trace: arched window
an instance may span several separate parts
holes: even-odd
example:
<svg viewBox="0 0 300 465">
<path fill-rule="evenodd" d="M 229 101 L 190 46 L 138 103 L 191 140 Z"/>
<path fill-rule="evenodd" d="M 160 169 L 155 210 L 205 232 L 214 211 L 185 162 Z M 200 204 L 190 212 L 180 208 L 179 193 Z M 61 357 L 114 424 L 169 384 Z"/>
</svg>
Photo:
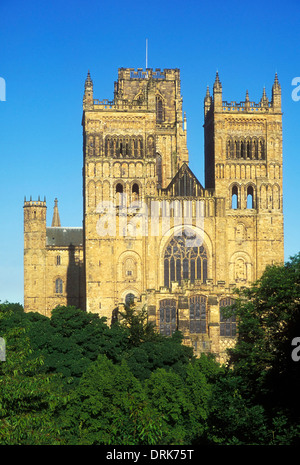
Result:
<svg viewBox="0 0 300 465">
<path fill-rule="evenodd" d="M 229 316 L 231 317 L 225 317 L 224 312 L 225 308 L 230 306 L 234 304 L 234 300 L 233 299 L 228 297 L 228 298 L 221 299 L 219 304 L 220 316 L 220 336 L 231 337 L 235 337 L 236 335 L 236 319 L 235 315 Z"/>
<path fill-rule="evenodd" d="M 163 102 L 161 97 L 156 97 L 156 118 L 158 123 L 160 123 L 164 120 L 163 107 Z"/>
<path fill-rule="evenodd" d="M 106 157 L 109 156 L 109 152 L 110 140 L 107 136 L 105 139 L 105 155 Z"/>
<path fill-rule="evenodd" d="M 259 143 L 259 159 L 265 159 L 265 147 L 264 140 L 260 140 Z"/>
<path fill-rule="evenodd" d="M 61 278 L 57 278 L 55 282 L 55 293 L 58 294 L 62 294 L 63 292 L 63 282 Z"/>
<path fill-rule="evenodd" d="M 142 157 L 143 155 L 143 141 L 140 137 L 138 140 L 138 157 Z"/>
<path fill-rule="evenodd" d="M 241 158 L 243 158 L 244 160 L 245 156 L 245 142 L 243 141 L 241 141 L 241 147 L 240 152 Z"/>
<path fill-rule="evenodd" d="M 252 159 L 252 152 L 251 147 L 252 149 L 250 141 L 247 141 L 246 145 L 247 153 L 247 157 L 248 159 Z"/>
<path fill-rule="evenodd" d="M 134 303 L 134 301 L 135 295 L 132 293 L 128 293 L 125 298 L 125 303 L 126 305 L 130 305 Z"/>
<path fill-rule="evenodd" d="M 253 157 L 254 159 L 258 159 L 258 144 L 257 139 L 254 139 L 253 142 Z"/>
<path fill-rule="evenodd" d="M 161 188 L 162 182 L 162 158 L 160 154 L 157 154 L 156 157 L 156 170 L 157 176 L 158 188 Z"/>
<path fill-rule="evenodd" d="M 124 200 L 123 185 L 120 183 L 119 182 L 116 186 L 116 203 L 117 207 L 119 207 L 123 206 Z"/>
<path fill-rule="evenodd" d="M 240 150 L 239 141 L 235 141 L 235 158 L 240 158 Z"/>
<path fill-rule="evenodd" d="M 120 183 L 119 182 L 116 186 L 116 193 L 123 193 L 123 185 Z"/>
<path fill-rule="evenodd" d="M 160 333 L 166 336 L 170 336 L 176 331 L 177 327 L 177 312 L 176 303 L 175 299 L 162 299 L 159 303 Z"/>
<path fill-rule="evenodd" d="M 205 296 L 197 295 L 190 298 L 189 302 L 190 320 L 190 334 L 195 333 L 197 334 L 202 333 L 206 333 L 207 329 L 207 310 L 206 312 L 207 304 L 207 300 Z"/>
<path fill-rule="evenodd" d="M 132 186 L 132 196 L 133 200 L 138 200 L 139 196 L 139 185 L 136 183 L 135 182 Z"/>
<path fill-rule="evenodd" d="M 138 140 L 135 138 L 134 137 L 133 144 L 133 156 L 136 157 L 138 156 Z"/>
<path fill-rule="evenodd" d="M 228 139 L 227 142 L 226 153 L 227 151 L 227 158 L 231 158 L 233 159 L 236 155 L 236 151 L 235 153 L 236 146 L 232 139 Z"/>
<path fill-rule="evenodd" d="M 230 158 L 231 156 L 231 151 L 230 140 L 227 140 L 227 144 L 226 149 L 227 158 Z"/>
<path fill-rule="evenodd" d="M 232 187 L 231 204 L 231 208 L 233 209 L 237 209 L 238 207 L 238 189 L 236 185 Z"/>
<path fill-rule="evenodd" d="M 181 284 L 182 280 L 190 280 L 192 284 L 197 279 L 204 283 L 206 282 L 207 276 L 207 254 L 200 237 L 198 237 L 193 231 L 184 230 L 181 236 L 174 236 L 169 242 L 165 250 L 164 257 L 164 283 L 165 287 L 170 287 L 173 280 Z"/>
<path fill-rule="evenodd" d="M 254 207 L 254 193 L 253 188 L 252 186 L 248 186 L 247 191 L 247 209 L 253 209 Z"/>
</svg>

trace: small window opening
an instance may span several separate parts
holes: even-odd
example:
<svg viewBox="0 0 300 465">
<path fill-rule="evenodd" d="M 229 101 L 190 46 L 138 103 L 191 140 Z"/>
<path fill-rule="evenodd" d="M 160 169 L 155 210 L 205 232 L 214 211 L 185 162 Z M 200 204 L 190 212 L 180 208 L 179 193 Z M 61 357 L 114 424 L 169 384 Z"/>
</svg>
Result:
<svg viewBox="0 0 300 465">
<path fill-rule="evenodd" d="M 254 207 L 254 197 L 253 188 L 252 186 L 248 186 L 247 191 L 247 209 L 253 209 Z"/>
<path fill-rule="evenodd" d="M 238 191 L 237 186 L 233 186 L 232 191 L 231 208 L 233 209 L 237 209 L 238 207 Z"/>
<path fill-rule="evenodd" d="M 132 189 L 132 193 L 137 194 L 138 197 L 139 193 L 139 188 L 138 184 L 134 183 L 136 184 L 133 184 Z"/>
<path fill-rule="evenodd" d="M 156 102 L 156 110 L 157 122 L 159 122 L 159 123 L 163 121 L 163 103 L 161 98 L 159 97 L 157 97 Z"/>
<path fill-rule="evenodd" d="M 123 193 L 123 185 L 119 183 L 116 185 L 116 193 Z"/>
</svg>

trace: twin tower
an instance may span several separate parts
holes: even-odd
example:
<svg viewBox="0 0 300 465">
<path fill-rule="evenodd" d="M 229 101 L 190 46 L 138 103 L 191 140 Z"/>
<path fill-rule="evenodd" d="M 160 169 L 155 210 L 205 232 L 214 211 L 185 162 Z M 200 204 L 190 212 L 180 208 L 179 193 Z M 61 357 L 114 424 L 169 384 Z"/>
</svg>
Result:
<svg viewBox="0 0 300 465">
<path fill-rule="evenodd" d="M 185 116 L 183 112 L 179 69 L 143 69 L 120 68 L 112 101 L 94 99 L 93 82 L 89 73 L 86 79 L 83 100 L 83 228 L 61 227 L 57 202 L 55 202 L 51 227 L 46 226 L 46 201 L 24 201 L 24 305 L 26 311 L 37 311 L 49 316 L 56 305 L 75 305 L 89 312 L 94 312 L 106 317 L 110 325 L 118 316 L 118 308 L 127 302 L 133 301 L 138 308 L 145 307 L 151 320 L 164 335 L 170 335 L 177 329 L 183 333 L 185 344 L 193 346 L 196 354 L 206 351 L 214 352 L 221 360 L 225 352 L 235 341 L 235 320 L 223 318 L 222 309 L 232 301 L 234 288 L 248 285 L 261 276 L 267 264 L 283 263 L 282 154 L 282 131 L 281 88 L 276 74 L 270 100 L 263 88 L 261 100 L 256 103 L 249 100 L 248 90 L 244 101 L 238 103 L 223 101 L 222 86 L 217 73 L 211 94 L 208 88 L 204 100 L 205 188 L 190 170 Z"/>
</svg>

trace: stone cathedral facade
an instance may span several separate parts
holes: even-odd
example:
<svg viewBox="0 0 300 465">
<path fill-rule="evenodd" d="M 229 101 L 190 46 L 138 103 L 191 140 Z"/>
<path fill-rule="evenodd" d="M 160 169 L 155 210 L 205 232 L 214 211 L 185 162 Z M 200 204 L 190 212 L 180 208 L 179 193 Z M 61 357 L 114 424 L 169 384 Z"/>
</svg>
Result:
<svg viewBox="0 0 300 465">
<path fill-rule="evenodd" d="M 161 334 L 170 335 L 177 329 L 184 334 L 184 343 L 193 347 L 196 354 L 206 351 L 216 353 L 221 361 L 227 347 L 234 345 L 236 326 L 235 318 L 225 319 L 221 309 L 232 302 L 232 289 L 249 284 L 259 278 L 268 264 L 283 263 L 282 133 L 281 88 L 276 74 L 270 101 L 264 88 L 260 102 L 251 102 L 247 90 L 244 102 L 224 102 L 221 83 L 217 73 L 211 94 L 208 88 L 204 100 L 205 188 L 189 168 L 186 122 L 183 112 L 179 69 L 162 70 L 121 68 L 114 86 L 114 97 L 112 101 L 94 99 L 93 84 L 89 72 L 85 82 L 82 123 L 83 133 L 83 228 L 61 227 L 57 201 L 55 200 L 51 228 L 46 225 L 46 200 L 31 200 L 24 201 L 24 306 L 26 311 L 37 311 L 49 316 L 56 305 L 73 305 L 105 317 L 110 325 L 118 315 L 117 308 L 132 300 L 138 308 L 146 307 L 149 321 L 154 322 Z"/>
</svg>

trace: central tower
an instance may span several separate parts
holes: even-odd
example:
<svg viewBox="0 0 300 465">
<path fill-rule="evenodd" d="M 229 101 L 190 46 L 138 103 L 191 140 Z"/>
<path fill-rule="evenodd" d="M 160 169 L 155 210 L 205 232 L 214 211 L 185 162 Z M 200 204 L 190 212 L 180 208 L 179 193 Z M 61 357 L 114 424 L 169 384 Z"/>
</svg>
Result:
<svg viewBox="0 0 300 465">
<path fill-rule="evenodd" d="M 166 188 L 184 163 L 188 163 L 185 123 L 182 112 L 182 100 L 180 86 L 180 74 L 178 69 L 166 69 L 162 70 L 121 68 L 118 73 L 118 79 L 114 86 L 114 100 L 96 100 L 93 95 L 93 84 L 89 72 L 86 79 L 83 103 L 83 140 L 84 162 L 83 176 L 84 196 L 84 219 L 86 291 L 86 311 L 99 312 L 109 318 L 113 308 L 129 294 L 140 294 L 148 286 L 145 264 L 149 259 L 145 253 L 145 237 L 130 237 L 126 234 L 120 235 L 120 222 L 124 220 L 124 208 L 130 216 L 130 206 L 134 202 L 144 203 L 147 198 L 155 196 L 162 189 Z M 99 229 L 102 214 L 113 207 L 113 220 Z"/>
</svg>

